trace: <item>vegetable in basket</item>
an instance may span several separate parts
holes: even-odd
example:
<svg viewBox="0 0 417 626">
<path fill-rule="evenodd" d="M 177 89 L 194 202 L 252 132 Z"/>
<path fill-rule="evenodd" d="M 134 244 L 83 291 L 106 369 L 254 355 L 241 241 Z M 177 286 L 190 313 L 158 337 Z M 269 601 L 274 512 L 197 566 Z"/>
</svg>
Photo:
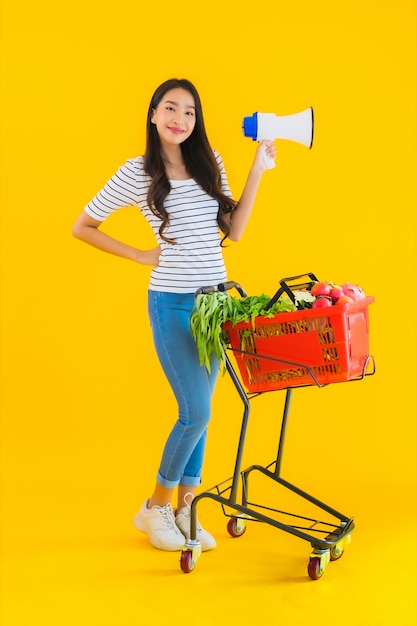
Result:
<svg viewBox="0 0 417 626">
<path fill-rule="evenodd" d="M 191 332 L 197 344 L 201 366 L 205 365 L 210 373 L 210 355 L 215 354 L 219 364 L 224 361 L 225 351 L 228 341 L 227 333 L 223 329 L 223 324 L 230 321 L 233 326 L 238 323 L 252 321 L 253 327 L 256 316 L 261 316 L 270 318 L 279 313 L 286 312 L 292 312 L 300 309 L 317 308 L 352 302 L 366 297 L 362 287 L 348 282 L 340 286 L 332 282 L 322 281 L 315 281 L 310 290 L 292 291 L 293 300 L 285 294 L 275 301 L 270 308 L 264 309 L 271 300 L 268 295 L 250 296 L 239 298 L 228 293 L 221 291 L 197 295 L 191 318 Z"/>
<path fill-rule="evenodd" d="M 318 281 L 313 284 L 310 291 L 315 299 L 312 305 L 312 308 L 318 308 L 335 305 L 336 304 L 344 304 L 362 299 L 366 297 L 364 290 L 358 285 L 347 282 L 340 286 L 332 282 Z"/>
<path fill-rule="evenodd" d="M 271 299 L 268 295 L 250 296 L 238 298 L 227 293 L 219 291 L 208 294 L 201 294 L 197 295 L 191 318 L 191 332 L 197 344 L 201 366 L 205 365 L 210 373 L 210 357 L 214 353 L 219 363 L 223 363 L 227 341 L 227 335 L 223 329 L 223 324 L 228 321 L 234 325 L 242 321 L 247 322 L 252 321 L 252 325 L 257 316 L 272 317 L 278 313 L 296 311 L 297 307 L 288 296 L 282 297 L 267 310 L 264 309 Z M 314 299 L 308 292 L 297 292 L 295 296 L 299 308 L 308 308 Z"/>
</svg>

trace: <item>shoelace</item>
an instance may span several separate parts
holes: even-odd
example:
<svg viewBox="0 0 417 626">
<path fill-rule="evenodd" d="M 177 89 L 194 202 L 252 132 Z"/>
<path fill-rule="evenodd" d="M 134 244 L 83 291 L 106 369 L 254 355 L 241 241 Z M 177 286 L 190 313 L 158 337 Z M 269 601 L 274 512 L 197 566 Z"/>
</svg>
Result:
<svg viewBox="0 0 417 626">
<path fill-rule="evenodd" d="M 165 506 L 160 508 L 160 512 L 163 523 L 166 528 L 170 530 L 174 528 L 175 529 L 176 527 L 174 518 L 171 506 L 169 504 Z"/>
<path fill-rule="evenodd" d="M 184 496 L 183 500 L 186 506 L 186 510 L 187 522 L 190 522 L 191 514 L 191 505 L 192 504 L 187 501 L 187 497 L 190 496 L 192 501 L 194 497 L 192 493 L 191 492 L 187 492 Z M 196 522 L 197 528 L 197 532 L 201 532 L 202 531 L 202 527 L 197 517 Z"/>
</svg>

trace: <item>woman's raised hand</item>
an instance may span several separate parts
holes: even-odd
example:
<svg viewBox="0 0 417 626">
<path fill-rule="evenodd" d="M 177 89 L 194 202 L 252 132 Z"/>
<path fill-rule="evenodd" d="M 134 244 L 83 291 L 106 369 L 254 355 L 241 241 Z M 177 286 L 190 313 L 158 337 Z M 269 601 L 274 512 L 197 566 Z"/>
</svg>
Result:
<svg viewBox="0 0 417 626">
<path fill-rule="evenodd" d="M 275 165 L 274 161 L 276 157 L 277 152 L 275 143 L 271 140 L 262 140 L 258 145 L 253 164 L 255 167 L 259 167 L 262 172 L 268 169 L 272 169 Z"/>
</svg>

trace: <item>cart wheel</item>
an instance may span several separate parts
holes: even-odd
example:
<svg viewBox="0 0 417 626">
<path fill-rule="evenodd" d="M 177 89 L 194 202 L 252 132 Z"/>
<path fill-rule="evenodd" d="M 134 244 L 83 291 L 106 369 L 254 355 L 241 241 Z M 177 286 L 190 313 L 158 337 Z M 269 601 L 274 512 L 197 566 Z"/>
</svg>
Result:
<svg viewBox="0 0 417 626">
<path fill-rule="evenodd" d="M 321 565 L 321 561 L 320 557 L 310 557 L 309 563 L 308 566 L 308 573 L 309 577 L 313 580 L 317 580 L 320 579 L 324 572 L 324 568 Z"/>
<path fill-rule="evenodd" d="M 245 532 L 246 531 L 246 527 L 242 520 L 235 517 L 231 517 L 228 522 L 227 525 L 227 530 L 230 535 L 235 538 L 238 537 L 242 536 Z"/>
<path fill-rule="evenodd" d="M 336 544 L 330 548 L 330 560 L 333 561 L 339 560 L 343 555 L 344 554 L 344 550 L 340 545 Z"/>
<path fill-rule="evenodd" d="M 181 555 L 180 562 L 181 570 L 185 573 L 190 573 L 194 570 L 195 566 L 195 560 L 193 559 L 193 555 L 192 550 L 184 550 Z"/>
</svg>

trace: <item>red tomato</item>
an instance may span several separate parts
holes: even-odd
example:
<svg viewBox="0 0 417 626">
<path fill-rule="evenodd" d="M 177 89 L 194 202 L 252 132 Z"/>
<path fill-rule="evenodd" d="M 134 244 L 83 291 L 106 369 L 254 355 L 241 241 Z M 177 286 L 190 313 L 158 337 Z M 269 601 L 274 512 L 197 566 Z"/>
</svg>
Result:
<svg viewBox="0 0 417 626">
<path fill-rule="evenodd" d="M 344 293 L 342 287 L 336 285 L 331 288 L 330 295 L 332 299 L 333 305 L 342 295 L 343 297 Z"/>
<path fill-rule="evenodd" d="M 331 289 L 330 285 L 325 282 L 316 282 L 311 288 L 311 294 L 316 297 L 322 296 L 326 296 L 330 295 Z"/>
<path fill-rule="evenodd" d="M 330 297 L 324 296 L 320 296 L 316 298 L 312 304 L 312 308 L 316 309 L 317 308 L 327 307 L 332 306 L 332 301 Z"/>
</svg>

